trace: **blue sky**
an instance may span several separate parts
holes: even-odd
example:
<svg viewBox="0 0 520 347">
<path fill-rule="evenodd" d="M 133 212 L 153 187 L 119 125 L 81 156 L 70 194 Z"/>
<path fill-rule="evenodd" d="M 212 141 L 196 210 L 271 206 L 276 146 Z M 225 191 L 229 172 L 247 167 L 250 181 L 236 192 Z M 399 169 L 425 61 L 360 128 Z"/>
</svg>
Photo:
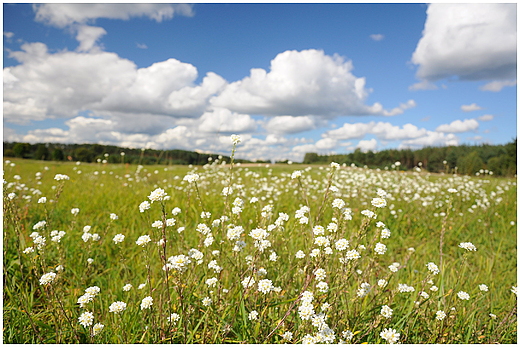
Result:
<svg viewBox="0 0 520 347">
<path fill-rule="evenodd" d="M 306 151 L 324 154 L 352 152 L 356 149 L 378 151 L 389 148 L 410 148 L 464 144 L 505 144 L 517 136 L 516 4 L 260 4 L 41 4 L 37 5 L 4 3 L 4 74 L 3 103 L 4 141 L 79 143 L 97 143 L 139 148 L 171 149 L 176 148 L 226 154 L 230 151 L 229 134 L 240 134 L 243 140 L 237 153 L 240 158 L 301 161 Z"/>
</svg>

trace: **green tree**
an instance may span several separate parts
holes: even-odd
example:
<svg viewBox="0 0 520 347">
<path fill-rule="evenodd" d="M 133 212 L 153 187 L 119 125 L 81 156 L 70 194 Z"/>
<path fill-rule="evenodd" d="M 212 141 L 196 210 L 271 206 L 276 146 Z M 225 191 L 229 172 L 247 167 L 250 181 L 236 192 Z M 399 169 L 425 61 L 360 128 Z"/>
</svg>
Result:
<svg viewBox="0 0 520 347">
<path fill-rule="evenodd" d="M 27 156 L 30 153 L 31 147 L 29 143 L 16 143 L 13 147 L 13 151 L 15 156 L 18 157 L 23 158 Z"/>
<path fill-rule="evenodd" d="M 34 155 L 34 159 L 39 160 L 49 160 L 50 158 L 49 150 L 45 144 L 39 144 L 36 151 Z"/>
<path fill-rule="evenodd" d="M 75 159 L 85 162 L 92 162 L 92 159 L 94 156 L 93 152 L 91 150 L 84 147 L 79 147 L 78 149 L 77 147 L 74 153 Z"/>
<path fill-rule="evenodd" d="M 306 164 L 310 164 L 318 161 L 319 160 L 318 155 L 317 153 L 306 153 L 304 157 L 303 163 Z"/>
<path fill-rule="evenodd" d="M 484 162 L 480 157 L 478 151 L 474 150 L 468 155 L 459 157 L 457 164 L 459 170 L 458 172 L 462 174 L 474 175 L 478 171 L 484 167 Z"/>
<path fill-rule="evenodd" d="M 52 160 L 59 161 L 63 161 L 65 156 L 64 155 L 63 150 L 59 148 L 55 148 L 52 153 L 51 158 L 52 156 Z"/>
</svg>

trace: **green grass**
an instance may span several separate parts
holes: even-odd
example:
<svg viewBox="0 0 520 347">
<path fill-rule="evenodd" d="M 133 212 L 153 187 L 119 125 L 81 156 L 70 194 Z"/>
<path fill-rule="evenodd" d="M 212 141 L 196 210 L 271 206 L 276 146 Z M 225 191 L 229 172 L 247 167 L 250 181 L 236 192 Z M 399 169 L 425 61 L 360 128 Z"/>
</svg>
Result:
<svg viewBox="0 0 520 347">
<path fill-rule="evenodd" d="M 324 303 L 330 304 L 325 321 L 332 342 L 365 343 L 386 343 L 379 335 L 383 329 L 394 328 L 402 343 L 517 343 L 516 296 L 510 290 L 517 285 L 516 179 L 433 175 L 417 173 L 297 165 L 225 166 L 216 163 L 202 167 L 170 166 L 148 166 L 138 169 L 135 165 L 55 163 L 26 160 L 11 160 L 16 165 L 4 164 L 4 236 L 3 240 L 4 290 L 4 343 L 282 343 L 285 331 L 293 334 L 292 342 L 301 342 L 326 331 L 299 317 L 300 295 L 305 289 L 315 295 L 312 303 L 316 316 Z M 192 248 L 204 254 L 201 265 L 193 258 L 184 271 L 170 270 L 165 278 L 164 260 L 176 255 L 187 255 Z M 270 246 L 261 253 L 249 233 L 256 228 L 271 229 L 281 212 L 289 215 L 289 220 L 269 231 Z M 94 313 L 94 323 L 103 323 L 104 329 L 95 336 L 78 322 L 78 317 L 86 311 Z M 139 206 L 157 188 L 163 188 L 170 198 L 152 203 L 150 210 L 140 213 Z M 312 226 L 323 225 L 333 254 L 326 254 L 325 247 L 316 245 Z M 36 223 L 43 220 L 48 223 L 39 233 L 46 238 L 46 245 L 39 251 L 30 236 Z M 239 240 L 247 243 L 241 251 L 234 251 L 235 243 L 227 238 L 228 227 L 243 226 Z M 84 309 L 77 302 L 87 287 L 97 286 L 102 290 Z M 371 203 L 380 188 L 388 193 L 386 208 L 375 208 Z M 333 199 L 342 199 L 352 211 L 352 220 L 344 219 L 342 211 L 332 206 Z M 321 292 L 313 272 L 318 268 L 325 269 L 328 291 Z M 268 278 L 277 289 L 265 294 L 258 291 L 258 281 Z M 99 241 L 82 241 L 83 229 L 87 225 L 100 236 Z M 309 206 L 308 224 L 301 224 L 294 214 L 303 206 Z M 208 226 L 214 239 L 211 245 L 204 245 L 207 236 L 196 230 L 201 222 Z M 116 301 L 124 301 L 128 308 L 121 314 L 109 313 L 109 306 Z M 342 263 L 340 259 L 351 249 L 357 249 L 362 257 Z M 52 284 L 40 285 L 42 275 L 52 271 L 58 274 Z M 175 218 L 175 226 L 153 228 L 152 222 Z M 338 251 L 333 244 L 342 237 L 350 242 L 348 250 Z M 67 232 L 59 243 L 50 241 L 53 229 Z M 381 240 L 379 220 L 392 232 L 390 238 Z M 231 209 L 237 196 L 243 200 L 242 212 L 234 214 Z M 152 308 L 140 310 L 141 300 L 149 295 L 153 298 Z M 143 247 L 135 243 L 141 235 L 150 235 L 152 242 Z M 472 242 L 477 248 L 476 253 L 457 247 L 462 242 Z M 363 298 L 356 295 L 363 282 L 370 284 L 370 290 Z M 431 261 L 441 268 L 440 274 L 434 275 L 425 267 Z M 382 305 L 388 305 L 394 312 L 389 319 L 380 314 Z M 191 172 L 200 175 L 195 185 L 182 179 Z M 385 254 L 375 254 L 374 247 L 378 241 L 387 246 Z M 252 275 L 256 284 L 246 290 L 241 282 Z M 398 284 L 413 286 L 414 292 L 399 293 Z M 371 220 L 360 213 L 364 210 L 374 211 L 378 217 Z M 116 245 L 112 240 L 117 233 L 125 235 L 124 242 Z M 213 259 L 222 268 L 219 273 L 207 266 Z M 175 312 L 181 318 L 171 325 L 166 318 Z M 328 231 L 327 226 L 335 219 L 338 225 L 337 232 Z M 448 314 L 442 322 L 435 319 L 438 309 Z M 67 174 L 71 180 L 55 181 L 55 174 Z M 443 264 L 439 263 L 441 232 L 443 236 Z M 395 262 L 401 263 L 399 270 L 393 274 L 388 267 Z M 206 280 L 214 277 L 219 279 L 215 287 L 208 287 Z M 471 295 L 468 301 L 457 298 L 460 290 Z M 222 196 L 223 187 L 233 187 L 231 196 Z M 248 320 L 249 312 L 258 311 L 258 320 Z M 156 244 L 164 234 L 167 240 L 165 248 Z M 302 176 L 292 180 L 291 173 L 301 169 Z M 321 249 L 317 257 L 309 257 L 312 249 Z M 177 206 L 183 211 L 174 217 L 171 210 Z M 380 278 L 389 281 L 385 287 L 377 286 Z M 299 260 L 295 255 L 300 249 L 307 255 Z M 490 291 L 480 292 L 479 284 L 486 284 Z M 77 217 L 71 214 L 72 207 L 81 209 Z M 211 212 L 211 218 L 201 218 L 201 212 Z M 35 247 L 35 253 L 22 253 L 28 247 Z M 213 300 L 210 306 L 203 305 L 204 297 Z M 230 218 L 218 224 L 212 223 L 223 216 Z M 128 283 L 134 287 L 129 291 L 121 289 Z M 39 197 L 47 197 L 47 203 L 38 203 Z M 110 213 L 116 213 L 118 220 L 110 220 Z M 449 188 L 456 188 L 458 193 L 448 193 Z M 64 271 L 55 271 L 58 265 L 63 265 Z M 271 212 L 262 209 L 270 204 Z"/>
</svg>

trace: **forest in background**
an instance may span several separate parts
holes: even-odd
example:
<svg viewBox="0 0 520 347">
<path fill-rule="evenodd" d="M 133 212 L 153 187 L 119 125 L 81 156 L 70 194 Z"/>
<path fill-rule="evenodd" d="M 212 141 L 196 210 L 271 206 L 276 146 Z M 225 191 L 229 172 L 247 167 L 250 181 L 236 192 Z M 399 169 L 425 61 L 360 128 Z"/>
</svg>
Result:
<svg viewBox="0 0 520 347">
<path fill-rule="evenodd" d="M 515 176 L 517 169 L 517 139 L 504 145 L 467 145 L 440 147 L 425 147 L 417 150 L 407 149 L 391 149 L 375 152 L 371 151 L 363 152 L 358 149 L 352 153 L 342 154 L 320 155 L 316 153 L 306 153 L 302 164 L 327 164 L 331 162 L 362 167 L 385 169 L 412 170 L 416 167 L 435 173 L 445 172 L 472 175 L 492 172 L 496 176 Z M 181 150 L 130 149 L 116 146 L 95 144 L 72 144 L 40 143 L 34 144 L 14 142 L 4 142 L 3 149 L 4 157 L 15 157 L 42 160 L 93 162 L 124 163 L 148 165 L 154 164 L 175 165 L 203 165 L 207 163 L 209 158 L 230 162 L 229 156 Z M 235 162 L 251 163 L 251 161 L 235 158 Z M 270 163 L 270 160 L 257 160 L 256 163 Z M 277 163 L 286 163 L 290 161 L 286 160 Z"/>
<path fill-rule="evenodd" d="M 481 174 L 483 169 L 485 174 L 491 171 L 494 176 L 515 176 L 517 169 L 517 139 L 513 141 L 504 145 L 466 145 L 439 147 L 425 147 L 417 150 L 405 149 L 391 149 L 375 152 L 371 151 L 363 152 L 358 149 L 352 153 L 346 154 L 320 155 L 316 153 L 306 153 L 303 163 L 308 164 L 326 164 L 332 161 L 349 165 L 364 166 L 371 168 L 390 169 L 395 167 L 396 162 L 399 162 L 398 170 L 410 170 L 416 167 L 420 167 L 430 172 L 440 173 L 440 172 L 470 175 Z"/>
</svg>

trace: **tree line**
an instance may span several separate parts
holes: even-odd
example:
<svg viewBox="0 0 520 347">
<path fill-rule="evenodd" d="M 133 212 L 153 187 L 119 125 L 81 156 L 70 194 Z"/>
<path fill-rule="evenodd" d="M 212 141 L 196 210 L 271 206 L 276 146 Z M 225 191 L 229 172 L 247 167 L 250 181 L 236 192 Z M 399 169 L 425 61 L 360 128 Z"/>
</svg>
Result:
<svg viewBox="0 0 520 347">
<path fill-rule="evenodd" d="M 486 173 L 490 171 L 497 176 L 515 176 L 517 169 L 517 142 L 516 137 L 512 142 L 502 145 L 467 145 L 440 147 L 425 147 L 417 150 L 405 149 L 391 149 L 375 152 L 371 151 L 363 152 L 359 149 L 347 154 L 320 155 L 316 153 L 305 153 L 303 164 L 328 164 L 332 162 L 349 165 L 366 166 L 370 168 L 391 169 L 398 163 L 398 170 L 410 170 L 417 166 L 430 172 L 441 172 L 473 175 L 482 170 Z M 15 157 L 41 160 L 124 163 L 148 165 L 153 164 L 176 165 L 203 165 L 207 163 L 210 157 L 214 160 L 220 157 L 222 161 L 230 162 L 230 156 L 225 156 L 174 149 L 175 150 L 133 149 L 109 145 L 91 144 L 73 144 L 41 143 L 33 144 L 17 142 L 3 142 L 3 153 L 5 157 Z M 234 162 L 250 163 L 251 161 L 236 158 Z M 256 163 L 270 163 L 269 160 L 257 160 Z M 287 159 L 277 163 L 288 163 Z"/>
<path fill-rule="evenodd" d="M 132 149 L 109 145 L 91 144 L 74 144 L 40 143 L 34 144 L 15 142 L 3 142 L 4 157 L 15 157 L 39 160 L 68 161 L 93 162 L 118 163 L 125 163 L 147 165 L 155 164 L 174 165 L 205 165 L 210 157 L 214 160 L 220 157 L 221 161 L 230 162 L 230 157 L 216 154 L 200 153 L 191 151 L 177 150 Z M 235 159 L 235 162 L 250 162 L 246 160 Z"/>
<path fill-rule="evenodd" d="M 375 152 L 371 151 L 363 152 L 359 149 L 347 154 L 320 155 L 316 153 L 305 153 L 304 164 L 326 164 L 332 161 L 342 164 L 361 166 L 372 168 L 388 169 L 395 168 L 397 162 L 399 170 L 410 170 L 416 167 L 432 172 L 458 173 L 467 175 L 484 174 L 491 172 L 497 176 L 515 176 L 517 171 L 517 142 L 516 137 L 512 142 L 502 145 L 466 145 L 439 147 L 425 147 L 417 150 L 405 149 L 391 149 Z"/>
</svg>

